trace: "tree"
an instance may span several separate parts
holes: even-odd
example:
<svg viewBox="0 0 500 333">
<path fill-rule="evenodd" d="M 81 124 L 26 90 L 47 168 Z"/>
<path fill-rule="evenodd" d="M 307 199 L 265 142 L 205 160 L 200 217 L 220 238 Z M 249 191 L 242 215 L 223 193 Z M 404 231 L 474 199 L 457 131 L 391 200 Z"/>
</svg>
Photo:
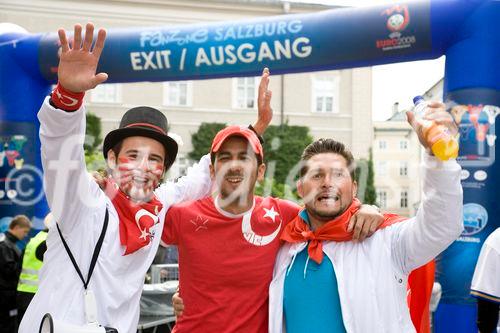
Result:
<svg viewBox="0 0 500 333">
<path fill-rule="evenodd" d="M 106 168 L 106 163 L 104 159 L 104 157 L 101 151 L 94 151 L 94 152 L 90 154 L 86 153 L 85 156 L 85 160 L 87 168 L 89 172 L 95 171 L 102 172 L 107 169 Z"/>
<path fill-rule="evenodd" d="M 97 115 L 90 113 L 86 113 L 86 133 L 84 145 L 85 155 L 85 159 L 88 171 L 96 171 L 105 169 L 105 163 L 103 155 L 101 151 L 97 149 L 102 143 L 102 127 L 101 120 Z"/>
<path fill-rule="evenodd" d="M 375 204 L 377 199 L 376 196 L 376 192 L 374 182 L 374 174 L 373 159 L 372 148 L 369 149 L 368 171 L 367 184 L 365 192 L 365 203 L 370 204 Z"/>
<path fill-rule="evenodd" d="M 363 203 L 370 204 L 376 204 L 376 192 L 374 184 L 374 176 L 373 161 L 372 150 L 370 147 L 369 154 L 369 160 L 363 159 L 357 161 L 357 165 L 355 173 L 355 178 L 358 184 L 358 197 Z"/>
<path fill-rule="evenodd" d="M 285 184 L 290 174 L 290 181 L 294 181 L 298 175 L 298 170 L 295 170 L 300 160 L 304 148 L 314 140 L 309 133 L 309 128 L 304 126 L 291 126 L 287 124 L 279 126 L 270 126 L 266 131 L 264 135 L 264 156 L 268 171 L 266 177 L 272 178 L 277 184 Z M 293 184 L 287 184 L 290 186 Z"/>
<path fill-rule="evenodd" d="M 101 144 L 102 140 L 101 134 L 102 130 L 101 119 L 93 113 L 86 113 L 86 132 L 85 139 L 84 148 L 87 154 L 92 154 L 97 148 Z"/>
<path fill-rule="evenodd" d="M 270 196 L 290 200 L 300 204 L 301 200 L 296 190 L 291 185 L 277 183 L 273 180 L 267 178 L 262 182 L 257 184 L 255 188 L 255 194 L 259 196 L 265 197 Z"/>
<path fill-rule="evenodd" d="M 207 154 L 210 150 L 212 142 L 216 134 L 227 125 L 223 123 L 202 123 L 199 128 L 197 132 L 192 134 L 191 139 L 193 149 L 188 155 L 189 158 L 193 160 L 199 160 L 203 156 Z"/>
</svg>

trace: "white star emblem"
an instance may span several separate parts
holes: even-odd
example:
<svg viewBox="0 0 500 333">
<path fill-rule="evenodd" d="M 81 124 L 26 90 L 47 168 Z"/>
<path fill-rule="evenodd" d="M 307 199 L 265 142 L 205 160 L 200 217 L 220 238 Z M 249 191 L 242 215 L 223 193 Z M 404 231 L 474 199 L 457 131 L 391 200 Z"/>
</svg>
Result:
<svg viewBox="0 0 500 333">
<path fill-rule="evenodd" d="M 149 234 L 146 230 L 146 229 L 142 230 L 141 231 L 141 236 L 140 234 L 139 238 L 146 240 L 146 239 Z"/>
<path fill-rule="evenodd" d="M 266 213 L 264 214 L 263 218 L 268 217 L 270 217 L 274 224 L 276 216 L 277 216 L 281 215 L 274 210 L 274 206 L 272 206 L 271 209 L 263 208 L 264 209 Z"/>
</svg>

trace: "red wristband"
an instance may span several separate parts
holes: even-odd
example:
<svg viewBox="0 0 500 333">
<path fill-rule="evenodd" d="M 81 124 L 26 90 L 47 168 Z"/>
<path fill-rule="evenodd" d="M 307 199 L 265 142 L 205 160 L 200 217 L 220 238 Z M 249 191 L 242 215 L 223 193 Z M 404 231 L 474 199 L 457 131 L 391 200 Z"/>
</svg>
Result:
<svg viewBox="0 0 500 333">
<path fill-rule="evenodd" d="M 83 102 L 83 98 L 86 92 L 75 93 L 67 90 L 58 83 L 54 90 L 51 94 L 51 100 L 53 104 L 56 108 L 61 109 L 65 111 L 74 111 L 78 110 L 81 106 Z"/>
</svg>

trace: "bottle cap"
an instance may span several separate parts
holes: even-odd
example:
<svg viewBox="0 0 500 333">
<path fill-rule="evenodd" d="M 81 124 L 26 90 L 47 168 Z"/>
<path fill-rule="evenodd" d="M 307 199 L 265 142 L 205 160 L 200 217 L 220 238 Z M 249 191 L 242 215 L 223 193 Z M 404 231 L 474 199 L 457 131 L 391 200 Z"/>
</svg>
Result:
<svg viewBox="0 0 500 333">
<path fill-rule="evenodd" d="M 424 98 L 422 96 L 418 95 L 414 97 L 413 100 L 414 105 L 416 105 L 422 101 L 424 101 Z"/>
</svg>

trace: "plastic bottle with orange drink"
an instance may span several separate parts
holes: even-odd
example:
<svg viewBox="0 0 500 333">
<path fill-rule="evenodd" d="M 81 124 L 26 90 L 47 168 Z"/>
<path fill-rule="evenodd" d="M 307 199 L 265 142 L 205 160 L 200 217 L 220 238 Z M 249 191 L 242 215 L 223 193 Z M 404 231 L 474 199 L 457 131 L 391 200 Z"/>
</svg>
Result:
<svg viewBox="0 0 500 333">
<path fill-rule="evenodd" d="M 424 119 L 424 115 L 428 104 L 423 98 L 422 96 L 417 96 L 413 98 L 414 105 L 414 113 L 417 120 L 423 127 L 423 132 L 424 138 L 427 144 L 431 149 L 433 154 L 438 158 L 443 161 L 449 160 L 457 157 L 459 148 L 458 144 L 458 140 L 449 130 L 446 126 L 438 124 L 431 120 Z"/>
</svg>

